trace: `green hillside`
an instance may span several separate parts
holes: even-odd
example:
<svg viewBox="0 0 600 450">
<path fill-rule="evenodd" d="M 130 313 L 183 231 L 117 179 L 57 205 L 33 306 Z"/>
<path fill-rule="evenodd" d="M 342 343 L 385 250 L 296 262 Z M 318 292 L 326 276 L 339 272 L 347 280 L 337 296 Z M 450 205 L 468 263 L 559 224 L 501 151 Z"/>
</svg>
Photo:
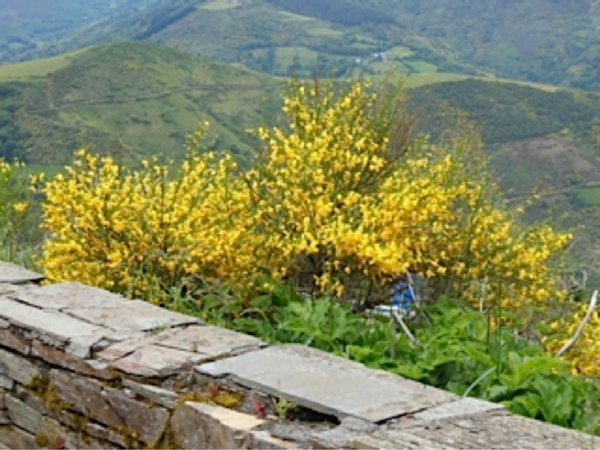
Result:
<svg viewBox="0 0 600 450">
<path fill-rule="evenodd" d="M 527 85 L 479 79 L 465 79 L 453 82 L 433 83 L 413 92 L 412 98 L 415 105 L 430 105 L 434 108 L 439 108 L 438 102 L 467 113 L 468 118 L 480 125 L 483 139 L 489 144 L 502 143 L 543 136 L 568 130 L 579 135 L 590 135 L 592 129 L 600 119 L 600 95 L 580 91 L 558 90 L 548 90 L 543 86 Z"/>
<path fill-rule="evenodd" d="M 7 144 L 0 146 L 0 156 L 9 157 L 19 156 L 29 162 L 41 164 L 62 164 L 69 160 L 73 149 L 84 146 L 96 151 L 115 154 L 126 161 L 137 161 L 142 155 L 159 154 L 175 156 L 182 154 L 184 137 L 202 120 L 213 122 L 214 147 L 228 149 L 246 159 L 257 143 L 244 129 L 266 122 L 272 113 L 279 82 L 248 70 L 204 61 L 170 49 L 146 43 L 121 43 L 103 45 L 44 61 L 36 61 L 0 67 L 0 102 L 9 113 L 0 124 L 0 135 L 5 134 Z"/>
<path fill-rule="evenodd" d="M 452 56 L 449 48 L 435 44 L 428 39 L 407 37 L 385 13 L 379 13 L 375 10 L 367 16 L 357 3 L 340 5 L 345 13 L 359 14 L 368 19 L 363 25 L 351 20 L 333 20 L 330 15 L 316 15 L 302 9 L 298 11 L 270 0 L 174 0 L 169 1 L 152 1 L 144 10 L 132 8 L 117 15 L 108 15 L 102 19 L 82 26 L 65 37 L 48 45 L 25 50 L 15 58 L 37 58 L 61 53 L 102 42 L 129 40 L 150 41 L 186 51 L 203 58 L 225 62 L 242 64 L 250 68 L 272 74 L 288 76 L 292 72 L 301 75 L 310 75 L 316 71 L 325 76 L 345 76 L 362 72 L 370 74 L 387 73 L 393 66 L 405 73 L 434 73 L 438 72 L 485 73 L 460 62 Z M 338 5 L 339 0 L 329 0 L 326 5 Z"/>
<path fill-rule="evenodd" d="M 398 45 L 410 48 L 435 67 L 441 59 L 466 67 L 470 66 L 503 77 L 596 90 L 600 89 L 600 79 L 597 68 L 600 58 L 600 9 L 597 2 L 586 0 L 504 0 L 484 1 L 462 0 L 332 0 L 325 2 L 318 0 L 268 0 L 272 4 L 292 12 L 320 19 L 343 27 L 350 32 L 357 27 L 372 37 L 386 36 L 382 43 L 388 44 L 385 50 Z"/>
<path fill-rule="evenodd" d="M 0 4 L 0 62 L 4 61 L 19 60 L 31 53 L 39 55 L 55 54 L 54 45 L 74 32 L 104 19 L 138 14 L 146 8 L 166 0 L 3 0 Z M 75 48 L 85 46 L 76 44 Z"/>
<path fill-rule="evenodd" d="M 596 69 L 600 59 L 600 9 L 597 3 L 586 0 L 499 0 L 484 2 L 468 0 L 265 0 L 126 0 L 106 2 L 91 0 L 85 2 L 49 0 L 54 5 L 53 14 L 20 14 L 14 21 L 0 19 L 0 49 L 0 61 L 19 60 L 54 55 L 102 42 L 130 40 L 151 41 L 189 52 L 207 59 L 240 64 L 267 73 L 286 76 L 292 73 L 307 75 L 317 71 L 322 75 L 346 76 L 359 73 L 378 74 L 395 67 L 405 74 L 415 73 L 426 74 L 451 73 L 500 77 L 594 90 L 600 89 L 600 78 Z M 41 2 L 6 0 L 16 5 Z"/>
<path fill-rule="evenodd" d="M 492 72 L 499 76 L 595 90 L 600 89 L 600 79 L 597 68 L 600 56 L 600 9 L 597 2 L 585 0 L 530 0 L 526 1 L 510 0 L 481 1 L 463 0 L 408 0 L 400 2 L 393 0 L 370 0 L 370 4 L 393 15 L 404 29 L 428 39 L 433 39 L 450 47 L 461 61 Z"/>
</svg>

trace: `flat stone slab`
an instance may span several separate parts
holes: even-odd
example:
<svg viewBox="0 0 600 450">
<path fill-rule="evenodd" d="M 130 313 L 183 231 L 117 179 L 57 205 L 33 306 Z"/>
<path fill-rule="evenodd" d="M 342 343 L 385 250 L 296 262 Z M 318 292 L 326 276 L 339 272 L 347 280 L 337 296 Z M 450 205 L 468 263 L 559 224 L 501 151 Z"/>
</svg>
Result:
<svg viewBox="0 0 600 450">
<path fill-rule="evenodd" d="M 163 328 L 203 323 L 200 319 L 185 315 L 169 311 L 141 300 L 130 300 L 115 306 L 106 306 L 90 308 L 83 307 L 67 308 L 64 311 L 74 316 L 82 319 L 94 324 L 110 328 L 119 331 L 148 331 Z"/>
<path fill-rule="evenodd" d="M 64 349 L 66 353 L 82 358 L 90 358 L 92 348 L 105 347 L 119 341 L 144 336 L 141 332 L 117 330 L 106 327 L 102 327 L 72 316 L 63 311 L 52 308 L 45 310 L 12 298 L 0 296 L 0 335 L 5 338 L 4 344 L 18 351 L 27 353 L 29 349 L 17 347 L 16 335 L 4 328 L 1 324 L 8 323 L 25 331 L 29 339 L 36 338 L 52 346 Z"/>
<path fill-rule="evenodd" d="M 69 282 L 32 288 L 10 296 L 20 301 L 40 308 L 49 309 L 79 308 L 118 307 L 128 301 L 125 298 L 119 295 L 111 293 L 107 291 L 75 282 Z"/>
<path fill-rule="evenodd" d="M 44 280 L 44 276 L 40 274 L 7 262 L 0 261 L 0 283 L 21 284 L 33 282 L 39 282 Z"/>
<path fill-rule="evenodd" d="M 473 398 L 461 398 L 454 401 L 435 406 L 424 410 L 413 415 L 403 417 L 396 422 L 396 427 L 413 427 L 419 424 L 433 424 L 464 417 L 479 415 L 492 412 L 507 412 L 506 408 L 501 404 L 489 402 Z"/>
<path fill-rule="evenodd" d="M 106 362 L 110 362 L 125 357 L 139 349 L 143 348 L 147 346 L 156 344 L 162 339 L 172 335 L 180 331 L 180 329 L 175 328 L 173 329 L 167 329 L 158 333 L 151 333 L 143 335 L 139 338 L 127 339 L 109 346 L 96 353 L 95 357 Z"/>
<path fill-rule="evenodd" d="M 184 329 L 169 329 L 155 335 L 123 342 L 111 346 L 98 353 L 98 357 L 108 361 L 113 361 L 111 367 L 132 375 L 147 377 L 165 377 L 180 372 L 183 368 L 231 355 L 236 355 L 246 351 L 262 348 L 267 344 L 257 338 L 223 328 L 208 326 L 191 326 Z"/>
<path fill-rule="evenodd" d="M 455 395 L 385 372 L 369 369 L 360 364 L 301 345 L 285 345 L 269 348 L 214 362 L 201 365 L 195 368 L 198 372 L 215 377 L 227 377 L 233 381 L 249 388 L 260 390 L 276 397 L 283 397 L 299 405 L 315 411 L 336 416 L 340 420 L 346 417 L 355 417 L 373 422 L 379 422 L 454 400 Z"/>
<path fill-rule="evenodd" d="M 46 311 L 39 308 L 27 305 L 12 299 L 0 297 L 0 317 L 18 327 L 55 337 L 60 340 L 66 341 L 70 338 L 82 336 L 89 336 L 98 334 L 107 331 L 107 330 L 97 326 L 55 311 Z"/>
<path fill-rule="evenodd" d="M 176 374 L 200 362 L 204 359 L 203 355 L 195 353 L 162 347 L 155 345 L 149 345 L 138 349 L 128 355 L 113 362 L 111 366 L 113 368 L 129 374 L 145 377 L 165 377 Z"/>
<path fill-rule="evenodd" d="M 7 283 L 0 283 L 0 296 L 12 294 L 20 291 L 30 286 L 24 285 L 15 284 Z"/>
<path fill-rule="evenodd" d="M 32 383 L 37 377 L 41 376 L 42 372 L 40 368 L 19 355 L 0 349 L 0 382 L 2 387 L 11 388 L 10 382 L 7 382 L 6 377 L 25 385 Z"/>
<path fill-rule="evenodd" d="M 110 335 L 110 330 L 105 329 L 52 310 L 47 311 L 4 297 L 0 297 L 0 318 L 4 319 L 17 327 L 33 332 L 38 335 L 40 339 L 52 345 L 61 346 L 66 346 L 68 351 L 81 357 L 86 357 L 92 345 L 106 335 Z"/>
<path fill-rule="evenodd" d="M 264 341 L 249 335 L 214 326 L 191 326 L 183 330 L 180 330 L 157 341 L 157 345 L 183 350 L 200 353 L 212 359 L 225 356 L 238 354 L 246 351 L 258 349 L 267 345 Z"/>
<path fill-rule="evenodd" d="M 462 449 L 546 449 L 551 448 L 555 449 L 572 448 L 600 449 L 600 441 L 597 437 L 543 422 L 515 415 L 505 410 L 494 410 L 468 416 L 458 417 L 437 418 L 410 428 L 398 427 L 402 420 L 395 424 L 386 425 L 374 436 L 388 439 L 394 442 L 405 436 L 409 435 L 432 441 L 439 446 L 450 446 Z"/>
<path fill-rule="evenodd" d="M 142 338 L 128 340 L 114 344 L 99 352 L 96 356 L 107 361 L 113 361 L 126 356 L 148 346 L 157 346 L 201 355 L 197 362 L 208 361 L 231 355 L 236 355 L 246 351 L 256 350 L 268 344 L 255 337 L 218 327 L 193 325 L 186 328 L 168 329 L 153 335 L 147 335 Z"/>
</svg>

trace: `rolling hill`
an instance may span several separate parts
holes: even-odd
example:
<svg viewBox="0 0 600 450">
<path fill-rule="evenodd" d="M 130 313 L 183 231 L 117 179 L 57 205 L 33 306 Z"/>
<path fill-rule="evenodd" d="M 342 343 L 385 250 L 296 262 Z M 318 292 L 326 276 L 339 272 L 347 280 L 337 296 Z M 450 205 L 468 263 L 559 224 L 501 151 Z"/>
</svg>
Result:
<svg viewBox="0 0 600 450">
<path fill-rule="evenodd" d="M 364 23 L 356 20 L 365 17 L 365 8 L 361 9 L 360 2 L 332 0 L 320 4 L 338 6 L 346 15 L 351 14 L 349 20 L 338 20 L 339 14 L 331 15 L 331 11 L 321 14 L 303 10 L 297 11 L 288 5 L 270 0 L 188 0 L 154 1 L 129 0 L 134 3 L 128 8 L 123 7 L 118 14 L 108 14 L 96 21 L 83 21 L 81 26 L 62 39 L 54 40 L 48 45 L 32 44 L 19 53 L 15 52 L 3 60 L 12 61 L 54 55 L 102 42 L 130 40 L 150 41 L 185 51 L 204 58 L 230 63 L 238 63 L 259 71 L 286 76 L 293 72 L 302 75 L 312 74 L 317 67 L 322 75 L 344 76 L 360 71 L 371 73 L 385 73 L 395 65 L 406 73 L 432 73 L 437 72 L 484 73 L 449 56 L 448 50 L 425 38 L 405 36 L 388 14 L 374 10 Z M 145 8 L 136 7 L 141 2 Z"/>
<path fill-rule="evenodd" d="M 7 0 L 12 7 L 13 15 L 0 13 L 0 48 L 8 49 L 0 54 L 0 61 L 11 61 L 55 55 L 101 42 L 132 40 L 149 41 L 169 46 L 207 59 L 242 64 L 253 69 L 276 75 L 308 75 L 317 70 L 323 75 L 346 76 L 360 72 L 371 74 L 384 73 L 394 66 L 404 73 L 452 73 L 501 77 L 595 90 L 600 89 L 600 78 L 597 68 L 600 58 L 600 9 L 597 2 L 589 0 L 492 0 L 484 2 L 469 0 L 215 0 L 128 0 L 99 1 L 47 0 L 58 5 L 42 24 L 37 13 L 25 20 L 23 13 L 10 23 L 6 18 L 14 17 L 14 6 L 23 3 L 38 4 L 42 2 Z"/>
<path fill-rule="evenodd" d="M 19 157 L 31 163 L 56 165 L 69 161 L 73 150 L 83 146 L 95 151 L 117 155 L 126 162 L 138 161 L 142 155 L 159 154 L 178 157 L 182 154 L 184 137 L 203 119 L 213 123 L 214 147 L 226 148 L 244 159 L 249 157 L 257 142 L 244 130 L 270 120 L 270 115 L 274 114 L 279 81 L 248 70 L 206 61 L 153 44 L 139 43 L 117 43 L 97 46 L 53 58 L 11 65 L 0 66 L 0 104 L 7 113 L 0 116 L 0 151 L 0 157 Z"/>
</svg>

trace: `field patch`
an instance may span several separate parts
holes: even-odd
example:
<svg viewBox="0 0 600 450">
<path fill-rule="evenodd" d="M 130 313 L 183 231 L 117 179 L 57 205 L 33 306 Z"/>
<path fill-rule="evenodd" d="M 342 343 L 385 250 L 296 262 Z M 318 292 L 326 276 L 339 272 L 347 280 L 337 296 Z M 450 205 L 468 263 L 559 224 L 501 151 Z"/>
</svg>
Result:
<svg viewBox="0 0 600 450">
<path fill-rule="evenodd" d="M 573 191 L 576 201 L 586 206 L 600 206 L 600 187 L 587 187 L 585 188 L 580 188 Z"/>
<path fill-rule="evenodd" d="M 202 9 L 214 11 L 230 9 L 240 6 L 240 0 L 212 0 L 208 2 L 199 7 Z"/>
<path fill-rule="evenodd" d="M 0 65 L 0 81 L 27 81 L 46 76 L 70 65 L 71 61 L 78 56 L 88 51 L 89 48 L 84 49 L 54 57 L 40 59 L 19 63 Z"/>
</svg>

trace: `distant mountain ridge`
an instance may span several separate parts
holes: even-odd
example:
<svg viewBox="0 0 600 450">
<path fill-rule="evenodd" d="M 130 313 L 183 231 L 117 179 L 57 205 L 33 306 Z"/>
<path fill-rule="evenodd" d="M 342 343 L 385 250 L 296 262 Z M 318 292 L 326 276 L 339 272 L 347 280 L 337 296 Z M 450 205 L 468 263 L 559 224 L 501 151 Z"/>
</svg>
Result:
<svg viewBox="0 0 600 450">
<path fill-rule="evenodd" d="M 87 28 L 100 21 L 107 20 L 111 21 L 123 16 L 142 14 L 145 8 L 167 0 L 1 0 L 0 5 L 0 62 L 15 61 L 62 53 L 59 42 L 64 39 L 70 39 L 71 34 Z M 86 42 L 73 42 L 68 50 L 86 47 Z"/>
<path fill-rule="evenodd" d="M 451 72 L 466 74 L 492 74 L 497 76 L 600 91 L 600 9 L 597 2 L 588 0 L 490 0 L 485 2 L 470 0 L 226 0 L 124 0 L 117 2 L 61 0 L 60 7 L 66 22 L 53 34 L 42 28 L 39 36 L 26 36 L 10 28 L 0 30 L 0 49 L 0 60 L 8 61 L 57 54 L 96 43 L 118 40 L 147 40 L 180 49 L 205 58 L 242 65 L 271 74 L 288 75 L 293 72 L 307 75 L 317 70 L 326 75 L 347 76 L 360 72 L 383 73 L 396 64 L 403 73 Z M 32 18 L 31 29 L 37 23 Z"/>
</svg>

